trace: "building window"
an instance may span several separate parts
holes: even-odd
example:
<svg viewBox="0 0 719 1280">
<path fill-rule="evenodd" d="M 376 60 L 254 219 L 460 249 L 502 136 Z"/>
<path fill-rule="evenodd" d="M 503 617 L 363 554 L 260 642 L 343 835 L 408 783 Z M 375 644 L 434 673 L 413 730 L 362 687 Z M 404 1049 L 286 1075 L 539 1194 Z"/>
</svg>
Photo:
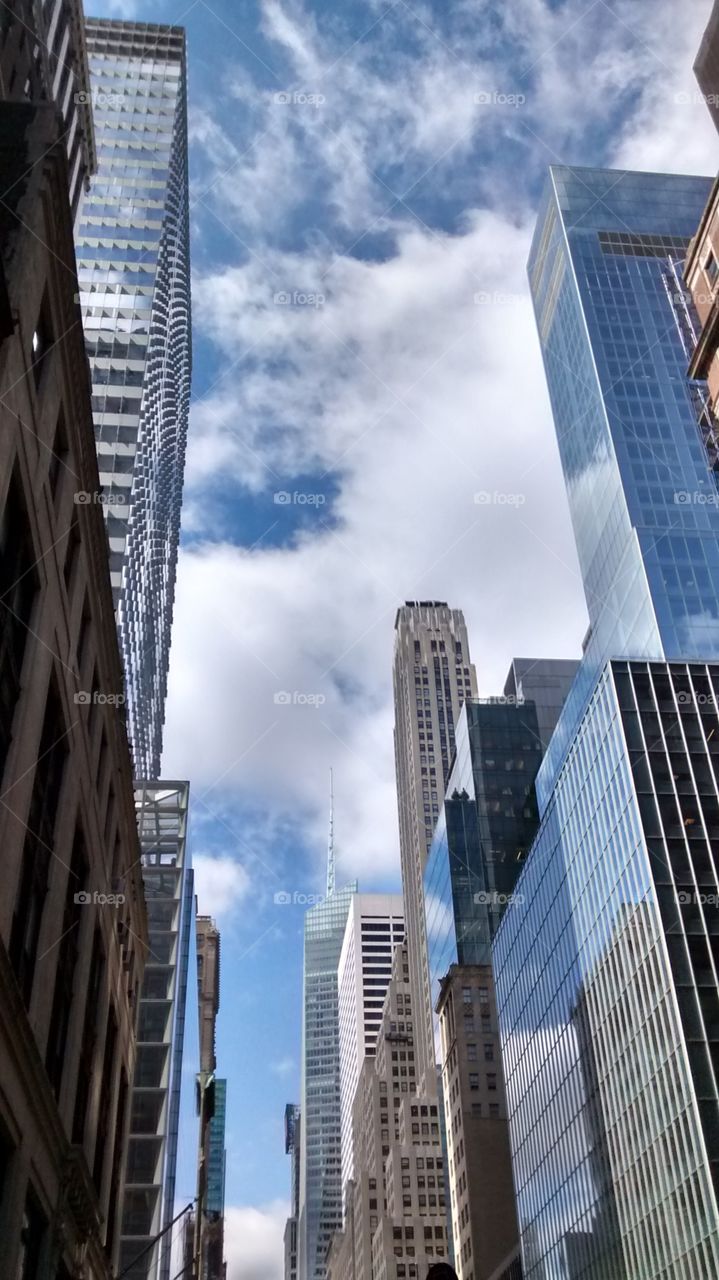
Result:
<svg viewBox="0 0 719 1280">
<path fill-rule="evenodd" d="M 82 834 L 79 830 L 76 835 L 66 887 L 61 940 L 59 947 L 50 1025 L 46 1053 L 46 1066 L 50 1082 L 57 1098 L 61 1086 L 68 1026 L 72 1004 L 75 972 L 77 962 L 83 892 L 87 883 L 88 867 Z"/>
<path fill-rule="evenodd" d="M 47 1228 L 47 1223 L 33 1191 L 29 1189 L 26 1198 L 21 1227 L 18 1273 L 18 1280 L 39 1280 Z"/>
<path fill-rule="evenodd" d="M 472 1071 L 469 1075 L 469 1080 L 470 1090 L 474 1091 L 479 1089 L 479 1078 L 478 1073 Z"/>
<path fill-rule="evenodd" d="M 52 328 L 47 295 L 45 294 L 41 305 L 40 312 L 32 338 L 32 350 L 31 357 L 35 387 L 39 387 L 48 355 L 53 345 Z"/>
<path fill-rule="evenodd" d="M 484 1048 L 484 1059 L 486 1062 L 490 1062 L 494 1061 L 494 1047 L 492 1043 L 485 1043 Z"/>
</svg>

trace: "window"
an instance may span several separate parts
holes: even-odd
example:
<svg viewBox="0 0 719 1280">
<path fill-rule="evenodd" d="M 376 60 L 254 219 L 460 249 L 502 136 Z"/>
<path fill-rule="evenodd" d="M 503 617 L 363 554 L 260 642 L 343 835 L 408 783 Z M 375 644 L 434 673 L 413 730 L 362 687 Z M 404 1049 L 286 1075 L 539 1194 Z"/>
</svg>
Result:
<svg viewBox="0 0 719 1280">
<path fill-rule="evenodd" d="M 468 1061 L 477 1062 L 477 1043 L 467 1043 L 467 1055 Z"/>
<path fill-rule="evenodd" d="M 484 1043 L 484 1059 L 486 1062 L 490 1062 L 494 1061 L 494 1047 L 492 1043 Z"/>
<path fill-rule="evenodd" d="M 33 1191 L 29 1189 L 26 1198 L 21 1227 L 18 1274 L 18 1280 L 39 1280 L 46 1233 L 47 1223 Z"/>
<path fill-rule="evenodd" d="M 31 357 L 35 386 L 39 387 L 48 355 L 53 344 L 52 329 L 47 294 L 45 294 L 41 305 L 40 312 L 32 338 L 32 348 Z"/>
<path fill-rule="evenodd" d="M 709 255 L 704 265 L 705 272 L 712 288 L 716 282 L 719 275 L 719 264 L 713 252 L 710 251 Z"/>
<path fill-rule="evenodd" d="M 487 1086 L 488 1090 L 492 1091 L 496 1091 L 497 1087 L 497 1079 L 496 1074 L 488 1073 L 487 1076 Z"/>
<path fill-rule="evenodd" d="M 479 1089 L 479 1078 L 478 1073 L 472 1071 L 469 1075 L 469 1080 L 470 1090 L 474 1091 Z"/>
<path fill-rule="evenodd" d="M 46 1069 L 56 1097 L 60 1092 L 68 1027 L 74 992 L 74 982 L 77 959 L 82 911 L 82 902 L 77 899 L 86 887 L 88 868 L 82 831 L 77 830 L 66 887 L 61 939 L 58 949 L 58 956 L 50 1024 L 46 1053 Z"/>
</svg>

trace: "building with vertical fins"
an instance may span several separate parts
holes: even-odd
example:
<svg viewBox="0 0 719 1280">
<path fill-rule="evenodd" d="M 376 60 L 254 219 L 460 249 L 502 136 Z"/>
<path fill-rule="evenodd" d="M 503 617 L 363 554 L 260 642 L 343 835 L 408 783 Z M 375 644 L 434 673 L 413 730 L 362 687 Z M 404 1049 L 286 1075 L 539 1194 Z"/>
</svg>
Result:
<svg viewBox="0 0 719 1280">
<path fill-rule="evenodd" d="M 128 721 L 137 777 L 159 777 L 180 522 L 191 373 L 191 343 L 185 30 L 181 27 L 89 19 L 86 25 L 99 168 L 90 195 L 86 196 L 76 236 L 81 305 L 92 379 L 93 408 L 103 504 L 110 549 L 111 576 L 125 670 Z"/>
<path fill-rule="evenodd" d="M 170 1280 L 171 1233 L 153 1243 L 174 1216 L 175 1186 L 184 1031 L 190 944 L 194 918 L 193 878 L 187 846 L 188 786 L 187 782 L 137 782 L 136 805 L 150 941 L 150 952 L 143 982 L 139 1009 L 137 1062 L 132 1083 L 130 1129 L 123 1201 L 119 1270 L 130 1280 Z"/>
<path fill-rule="evenodd" d="M 441 602 L 407 602 L 396 613 L 393 677 L 395 717 L 394 737 L 399 816 L 401 866 L 408 951 L 415 992 L 417 1063 L 422 1077 L 434 1088 L 435 1061 L 432 1040 L 432 1013 L 429 989 L 422 878 L 443 799 L 455 745 L 455 728 L 464 699 L 477 696 L 476 673 L 470 659 L 468 638 L 463 614 Z"/>
<path fill-rule="evenodd" d="M 390 980 L 395 949 L 405 939 L 402 895 L 356 894 L 352 896 L 338 967 L 339 1049 L 341 1129 L 341 1183 L 343 1191 L 348 1180 L 354 1177 L 352 1110 L 359 1074 L 365 1057 L 375 1055 L 378 1035 L 382 1022 L 386 990 Z"/>
<path fill-rule="evenodd" d="M 685 298 L 678 270 L 711 192 L 711 179 L 556 167 L 550 173 L 529 262 L 530 281 L 590 618 L 584 658 L 538 774 L 539 830 L 493 943 L 493 956 L 524 1273 L 527 1277 L 607 1275 L 614 1280 L 668 1280 L 719 1273 L 719 1076 L 719 957 L 715 920 L 719 889 L 715 852 L 719 826 L 719 492 L 701 391 L 687 373 Z"/>
<path fill-rule="evenodd" d="M 197 1105 L 199 1120 L 199 1137 L 197 1195 L 193 1218 L 193 1250 L 196 1280 L 223 1280 L 225 1151 L 224 1144 L 226 1105 L 226 1080 L 216 1078 L 216 1023 L 220 1002 L 220 933 L 212 917 L 197 915 L 196 922 L 198 1009 L 199 1019 L 199 1071 L 196 1082 Z"/>
<path fill-rule="evenodd" d="M 342 1227 L 342 1184 L 338 970 L 352 898 L 357 891 L 356 881 L 338 890 L 335 886 L 334 808 L 331 793 L 326 897 L 307 911 L 304 925 L 301 1111 L 302 1134 L 299 1165 L 299 1208 L 297 1230 L 299 1280 L 325 1280 L 325 1256 L 333 1234 Z"/>
</svg>

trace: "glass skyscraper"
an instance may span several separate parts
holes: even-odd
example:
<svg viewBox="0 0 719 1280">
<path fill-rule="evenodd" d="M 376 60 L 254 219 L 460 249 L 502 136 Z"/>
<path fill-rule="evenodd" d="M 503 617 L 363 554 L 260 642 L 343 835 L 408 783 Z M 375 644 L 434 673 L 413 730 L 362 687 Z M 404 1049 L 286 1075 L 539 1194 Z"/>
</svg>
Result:
<svg viewBox="0 0 719 1280">
<path fill-rule="evenodd" d="M 191 373 L 191 345 L 185 41 L 184 28 L 88 18 L 86 25 L 98 159 L 97 175 L 83 204 L 76 242 L 83 319 L 92 378 L 93 405 L 103 505 L 109 539 L 111 576 L 125 670 L 128 724 L 137 775 L 159 777 L 179 534 Z"/>
<path fill-rule="evenodd" d="M 545 804 L 578 720 L 607 658 L 617 656 L 656 658 L 719 657 L 719 514 L 716 479 L 709 469 L 672 295 L 681 287 L 680 266 L 712 186 L 708 178 L 552 167 L 529 259 L 529 276 L 590 622 L 585 654 L 574 690 L 537 779 L 540 805 Z"/>
<path fill-rule="evenodd" d="M 687 378 L 680 266 L 712 185 L 709 179 L 605 171 L 553 169 L 529 260 L 530 279 L 590 618 L 584 658 L 537 779 L 541 826 L 493 946 L 523 1261 L 528 1279 L 685 1280 L 719 1274 L 717 1171 L 719 1160 L 719 882 L 715 857 L 719 832 L 719 666 L 719 493 L 700 425 L 701 390 Z"/>
<path fill-rule="evenodd" d="M 324 1280 L 326 1255 L 333 1233 L 342 1229 L 341 1131 L 338 969 L 352 897 L 358 886 L 353 883 L 328 895 L 325 899 L 308 910 L 305 917 L 304 944 L 302 1049 L 302 1092 L 301 1096 L 302 1138 L 300 1150 L 300 1194 L 298 1236 L 298 1280 Z"/>
</svg>

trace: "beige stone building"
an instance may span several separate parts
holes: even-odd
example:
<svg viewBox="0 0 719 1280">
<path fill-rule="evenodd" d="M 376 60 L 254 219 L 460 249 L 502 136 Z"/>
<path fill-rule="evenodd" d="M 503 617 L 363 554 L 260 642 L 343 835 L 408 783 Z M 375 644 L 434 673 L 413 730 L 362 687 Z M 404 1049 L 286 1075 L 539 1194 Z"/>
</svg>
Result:
<svg viewBox="0 0 719 1280">
<path fill-rule="evenodd" d="M 437 1006 L 442 1047 L 442 1087 L 449 1173 L 451 1223 L 458 1280 L 487 1280 L 502 1274 L 516 1248 L 518 1237 L 507 1115 L 493 974 L 490 965 L 452 965 L 443 981 Z"/>
<path fill-rule="evenodd" d="M 448 1257 L 444 1184 L 444 1169 L 437 1098 L 418 1096 L 412 998 L 407 948 L 403 945 L 396 948 L 375 1058 L 366 1058 L 361 1069 L 353 1108 L 354 1178 L 345 1187 L 346 1218 L 343 1231 L 334 1235 L 327 1257 L 327 1280 L 423 1280 L 430 1263 Z"/>
<path fill-rule="evenodd" d="M 129 1087 L 134 1068 L 136 1007 L 147 945 L 147 928 L 106 539 L 100 500 L 88 374 L 78 302 L 66 156 L 52 106 L 0 103 L 0 179 L 4 195 L 0 221 L 0 850 L 3 889 L 0 906 L 0 1275 L 15 1280 L 109 1280 L 117 1254 L 117 1207 L 125 1156 Z"/>
</svg>

